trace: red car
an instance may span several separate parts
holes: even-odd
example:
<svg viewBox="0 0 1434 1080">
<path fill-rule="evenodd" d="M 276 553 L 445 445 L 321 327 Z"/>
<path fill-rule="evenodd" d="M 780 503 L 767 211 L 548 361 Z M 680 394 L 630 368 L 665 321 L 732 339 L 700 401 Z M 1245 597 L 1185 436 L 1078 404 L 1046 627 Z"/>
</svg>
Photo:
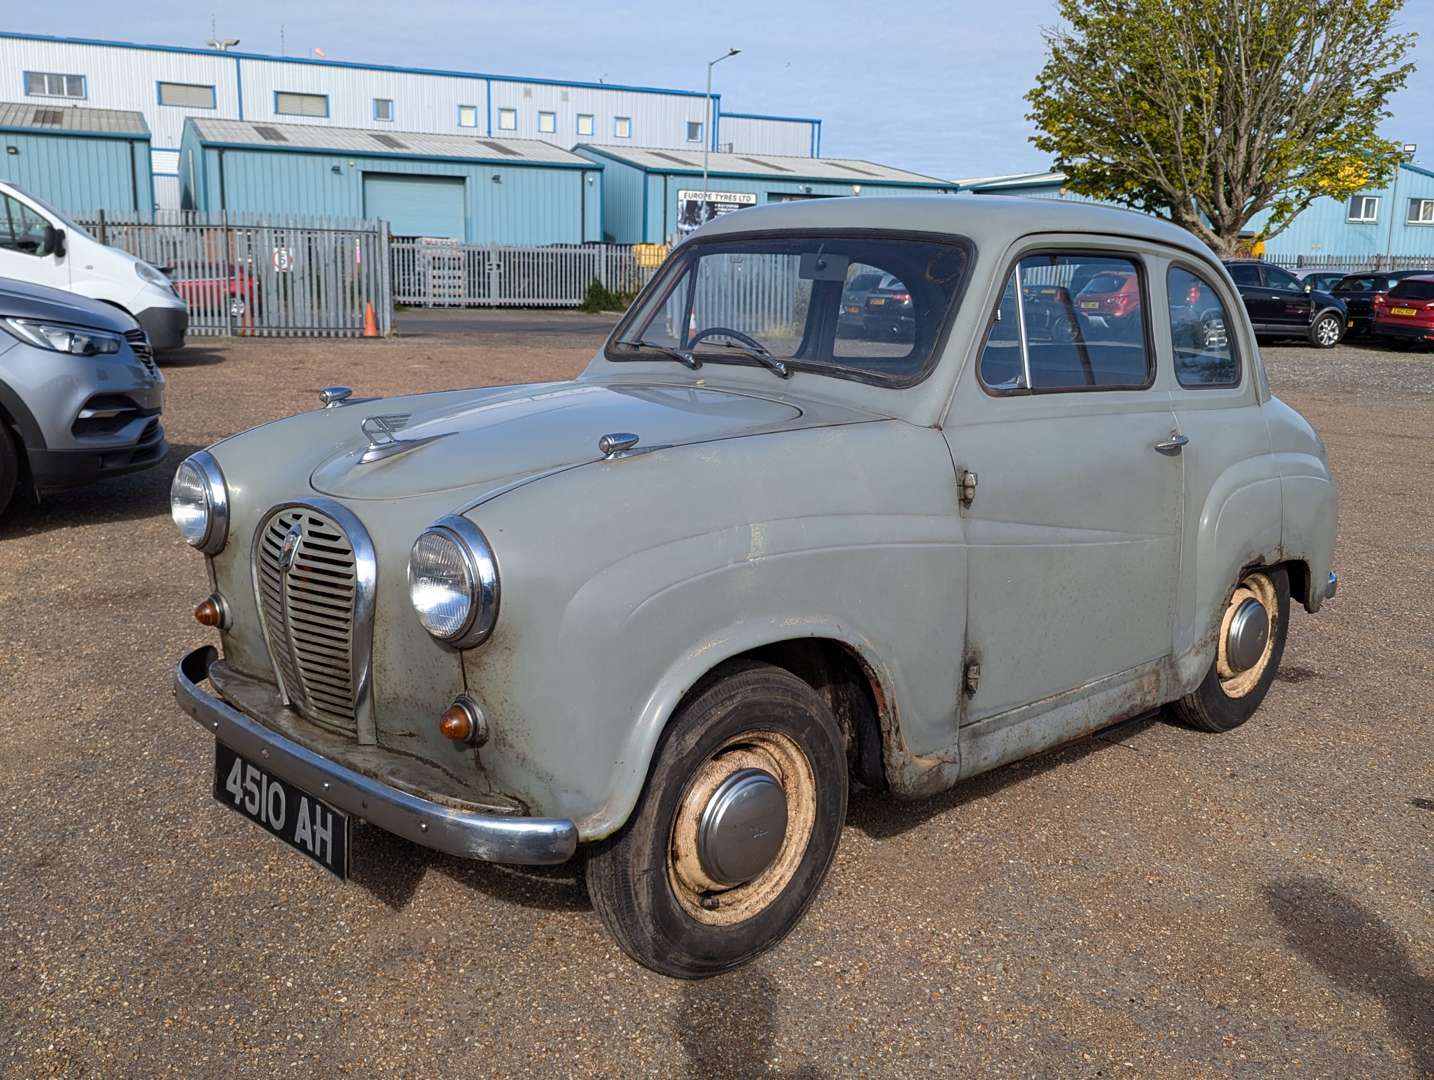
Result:
<svg viewBox="0 0 1434 1080">
<path fill-rule="evenodd" d="M 1136 334 L 1141 332 L 1139 281 L 1135 273 L 1120 271 L 1102 271 L 1094 276 L 1077 294 L 1076 310 L 1083 319 L 1114 330 L 1129 330 Z"/>
<path fill-rule="evenodd" d="M 1377 294 L 1373 299 L 1374 335 L 1407 342 L 1434 342 L 1434 273 L 1407 277 L 1397 283 L 1386 293 Z"/>
<path fill-rule="evenodd" d="M 175 291 L 187 304 L 192 318 L 196 316 L 207 316 L 211 319 L 223 320 L 227 306 L 229 318 L 240 322 L 255 317 L 258 297 L 257 283 L 245 267 L 237 264 L 229 267 L 227 277 L 220 266 L 188 266 L 181 264 L 170 270 Z"/>
</svg>

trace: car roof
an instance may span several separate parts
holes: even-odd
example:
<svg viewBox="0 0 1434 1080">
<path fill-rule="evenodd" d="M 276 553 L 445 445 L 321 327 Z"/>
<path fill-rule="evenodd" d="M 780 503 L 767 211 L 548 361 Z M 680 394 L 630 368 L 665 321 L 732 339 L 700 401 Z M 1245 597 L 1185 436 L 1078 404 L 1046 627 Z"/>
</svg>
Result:
<svg viewBox="0 0 1434 1080">
<path fill-rule="evenodd" d="M 688 242 L 757 231 L 858 228 L 949 234 L 967 237 L 980 247 L 1004 245 L 1020 237 L 1041 232 L 1095 233 L 1148 239 L 1184 249 L 1213 260 L 1211 250 L 1188 231 L 1164 219 L 1131 210 L 1079 201 L 965 193 L 954 195 L 886 197 L 864 196 L 801 200 L 754 207 L 721 216 L 690 234 Z"/>
</svg>

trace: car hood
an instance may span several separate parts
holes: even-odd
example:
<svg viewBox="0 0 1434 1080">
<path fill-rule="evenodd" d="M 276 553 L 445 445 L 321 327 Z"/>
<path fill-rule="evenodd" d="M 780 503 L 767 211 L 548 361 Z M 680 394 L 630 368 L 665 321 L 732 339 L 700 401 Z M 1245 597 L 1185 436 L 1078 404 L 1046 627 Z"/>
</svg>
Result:
<svg viewBox="0 0 1434 1080">
<path fill-rule="evenodd" d="M 534 476 L 601 459 L 598 441 L 603 434 L 628 432 L 639 436 L 638 450 L 700 442 L 792 428 L 873 418 L 864 414 L 824 406 L 814 409 L 755 395 L 692 386 L 611 384 L 577 381 L 497 388 L 459 395 L 445 394 L 379 402 L 353 412 L 352 433 L 313 471 L 310 482 L 315 491 L 344 499 L 392 499 L 474 487 L 490 492 Z M 391 427 L 401 449 L 390 456 L 364 462 L 365 453 L 386 440 L 381 429 L 375 438 L 361 429 L 364 420 L 370 429 Z"/>
<path fill-rule="evenodd" d="M 113 306 L 92 300 L 72 292 L 12 279 L 0 279 L 0 316 L 51 321 L 103 330 L 122 334 L 138 325 L 128 314 Z"/>
</svg>

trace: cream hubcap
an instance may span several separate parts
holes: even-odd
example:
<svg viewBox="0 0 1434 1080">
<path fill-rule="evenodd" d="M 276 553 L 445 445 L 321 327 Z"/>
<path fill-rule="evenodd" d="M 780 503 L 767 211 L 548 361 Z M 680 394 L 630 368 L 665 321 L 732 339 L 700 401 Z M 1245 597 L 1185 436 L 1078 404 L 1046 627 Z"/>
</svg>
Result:
<svg viewBox="0 0 1434 1080">
<path fill-rule="evenodd" d="M 1255 573 L 1244 579 L 1234 591 L 1222 617 L 1217 657 L 1217 671 L 1222 691 L 1230 698 L 1244 697 L 1260 682 L 1269 664 L 1277 634 L 1278 607 L 1275 586 L 1265 574 Z"/>
<path fill-rule="evenodd" d="M 791 881 L 805 854 L 815 824 L 816 796 L 813 770 L 801 748 L 786 735 L 769 731 L 750 731 L 735 737 L 720 746 L 689 781 L 673 824 L 667 864 L 668 878 L 678 902 L 692 918 L 710 925 L 731 925 L 753 917 L 772 903 Z"/>
</svg>

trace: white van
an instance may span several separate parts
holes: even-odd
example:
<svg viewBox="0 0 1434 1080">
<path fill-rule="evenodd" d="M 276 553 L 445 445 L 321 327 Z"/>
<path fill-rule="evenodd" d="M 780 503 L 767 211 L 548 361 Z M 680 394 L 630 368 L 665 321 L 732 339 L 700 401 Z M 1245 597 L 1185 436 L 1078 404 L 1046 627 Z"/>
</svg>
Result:
<svg viewBox="0 0 1434 1080">
<path fill-rule="evenodd" d="M 119 249 L 102 244 L 86 230 L 12 183 L 0 181 L 0 277 L 66 290 L 122 309 L 141 324 L 155 352 L 176 349 L 184 344 L 188 318 L 187 307 L 165 275 L 147 263 Z"/>
</svg>

